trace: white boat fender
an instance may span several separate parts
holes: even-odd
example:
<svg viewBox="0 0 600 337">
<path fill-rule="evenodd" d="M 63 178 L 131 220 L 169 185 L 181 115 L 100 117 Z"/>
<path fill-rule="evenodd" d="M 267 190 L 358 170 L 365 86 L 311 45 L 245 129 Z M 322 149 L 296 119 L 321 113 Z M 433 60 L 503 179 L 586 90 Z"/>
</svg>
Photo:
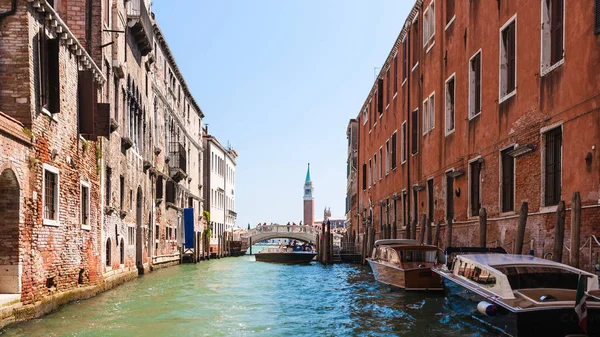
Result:
<svg viewBox="0 0 600 337">
<path fill-rule="evenodd" d="M 499 313 L 498 306 L 495 305 L 488 302 L 482 301 L 477 304 L 477 310 L 482 314 L 491 317 L 495 316 Z"/>
</svg>

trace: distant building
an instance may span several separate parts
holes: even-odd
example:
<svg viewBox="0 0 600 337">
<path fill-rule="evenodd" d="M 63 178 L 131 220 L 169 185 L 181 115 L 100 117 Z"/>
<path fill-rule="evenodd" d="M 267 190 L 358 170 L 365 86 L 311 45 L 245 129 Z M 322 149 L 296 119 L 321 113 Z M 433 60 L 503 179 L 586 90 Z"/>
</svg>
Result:
<svg viewBox="0 0 600 337">
<path fill-rule="evenodd" d="M 229 146 L 224 148 L 217 139 L 217 138 L 209 134 L 205 127 L 203 140 L 205 152 L 204 153 L 204 191 L 205 207 L 210 213 L 210 221 L 209 225 L 212 232 L 212 236 L 210 240 L 210 249 L 212 253 L 217 251 L 226 231 L 232 233 L 237 216 L 235 209 L 235 171 L 237 152 Z"/>
</svg>

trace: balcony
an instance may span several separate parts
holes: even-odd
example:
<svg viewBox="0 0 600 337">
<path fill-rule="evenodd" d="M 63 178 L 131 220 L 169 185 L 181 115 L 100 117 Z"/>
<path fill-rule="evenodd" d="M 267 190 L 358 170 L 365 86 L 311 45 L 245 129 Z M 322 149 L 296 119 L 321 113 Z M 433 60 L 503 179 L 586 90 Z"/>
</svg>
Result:
<svg viewBox="0 0 600 337">
<path fill-rule="evenodd" d="M 186 152 L 184 146 L 178 142 L 170 142 L 169 161 L 169 172 L 171 177 L 174 181 L 179 182 L 187 177 L 187 172 L 186 167 L 187 161 Z"/>
<path fill-rule="evenodd" d="M 144 0 L 129 0 L 127 4 L 128 26 L 129 26 L 134 37 L 134 39 L 143 57 L 147 55 L 153 50 L 153 26 L 148 13 Z"/>
</svg>

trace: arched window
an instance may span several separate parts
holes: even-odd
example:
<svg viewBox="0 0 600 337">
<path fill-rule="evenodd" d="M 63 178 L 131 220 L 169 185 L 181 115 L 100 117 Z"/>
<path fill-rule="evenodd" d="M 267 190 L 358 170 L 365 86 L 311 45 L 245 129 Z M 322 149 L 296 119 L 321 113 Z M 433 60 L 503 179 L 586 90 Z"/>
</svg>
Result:
<svg viewBox="0 0 600 337">
<path fill-rule="evenodd" d="M 120 264 L 122 265 L 124 264 L 125 250 L 124 240 L 121 237 L 120 246 Z"/>
<path fill-rule="evenodd" d="M 112 239 L 108 238 L 106 244 L 106 266 L 109 267 L 111 266 L 111 240 Z"/>
</svg>

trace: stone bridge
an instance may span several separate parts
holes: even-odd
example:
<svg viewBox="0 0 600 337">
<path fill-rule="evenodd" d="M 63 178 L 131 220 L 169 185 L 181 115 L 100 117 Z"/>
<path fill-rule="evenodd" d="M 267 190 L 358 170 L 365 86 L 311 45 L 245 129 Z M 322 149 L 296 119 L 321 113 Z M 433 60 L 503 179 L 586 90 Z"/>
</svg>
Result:
<svg viewBox="0 0 600 337">
<path fill-rule="evenodd" d="M 317 243 L 317 235 L 321 233 L 320 229 L 309 226 L 298 226 L 276 225 L 269 225 L 247 230 L 249 231 L 241 236 L 248 239 L 248 244 L 250 247 L 254 244 L 263 241 L 271 239 L 294 239 L 300 241 Z M 334 233 L 334 242 L 339 241 L 342 235 L 340 234 Z"/>
</svg>

